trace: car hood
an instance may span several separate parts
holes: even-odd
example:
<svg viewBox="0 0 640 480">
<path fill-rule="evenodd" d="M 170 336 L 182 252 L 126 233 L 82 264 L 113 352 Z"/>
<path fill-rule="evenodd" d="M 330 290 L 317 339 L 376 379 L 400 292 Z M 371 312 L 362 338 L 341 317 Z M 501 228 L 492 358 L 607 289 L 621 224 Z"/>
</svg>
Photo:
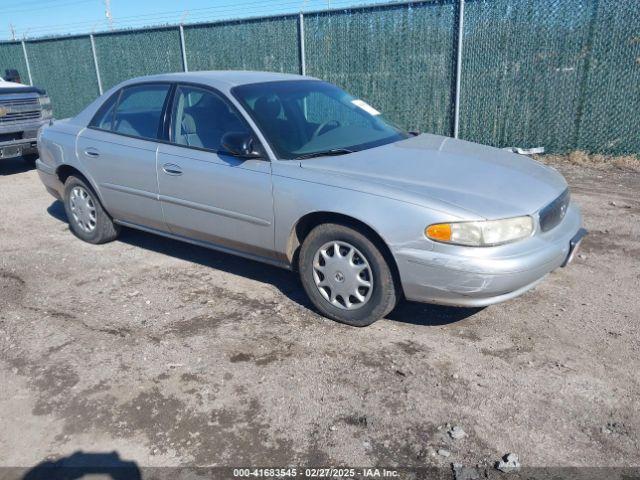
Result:
<svg viewBox="0 0 640 480">
<path fill-rule="evenodd" d="M 369 193 L 375 193 L 375 186 L 401 191 L 405 197 L 408 192 L 419 203 L 429 206 L 435 201 L 440 207 L 444 204 L 452 205 L 486 219 L 495 219 L 534 213 L 560 195 L 567 187 L 566 181 L 557 171 L 527 157 L 499 149 L 452 138 L 428 134 L 424 134 L 390 144 L 345 155 L 302 160 L 301 168 L 338 175 L 351 177 L 360 184 L 364 182 L 370 184 Z"/>
<path fill-rule="evenodd" d="M 32 93 L 45 94 L 45 91 L 36 87 L 31 86 L 13 82 L 2 80 L 0 83 L 0 94 L 19 93 Z"/>
</svg>

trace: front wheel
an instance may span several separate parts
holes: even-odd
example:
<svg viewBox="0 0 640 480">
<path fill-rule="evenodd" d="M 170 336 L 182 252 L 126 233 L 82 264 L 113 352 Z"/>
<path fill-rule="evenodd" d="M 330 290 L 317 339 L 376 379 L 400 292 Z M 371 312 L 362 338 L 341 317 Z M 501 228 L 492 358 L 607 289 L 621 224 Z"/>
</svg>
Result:
<svg viewBox="0 0 640 480">
<path fill-rule="evenodd" d="M 349 227 L 337 224 L 323 224 L 313 229 L 305 239 L 301 248 L 299 258 L 299 270 L 302 283 L 307 294 L 315 306 L 323 315 L 340 322 L 355 326 L 366 326 L 385 316 L 395 307 L 398 297 L 392 272 L 380 249 L 360 231 Z"/>
<path fill-rule="evenodd" d="M 119 226 L 115 224 L 103 208 L 97 196 L 91 187 L 82 179 L 71 175 L 65 182 L 64 201 L 65 210 L 71 230 L 77 237 L 87 242 L 95 244 L 105 243 L 113 240 L 119 235 Z"/>
</svg>

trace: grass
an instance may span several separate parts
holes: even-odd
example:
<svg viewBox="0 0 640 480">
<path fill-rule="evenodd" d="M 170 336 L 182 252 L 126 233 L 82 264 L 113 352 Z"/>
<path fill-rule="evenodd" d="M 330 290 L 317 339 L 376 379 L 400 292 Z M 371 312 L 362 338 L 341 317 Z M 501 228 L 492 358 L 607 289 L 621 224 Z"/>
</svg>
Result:
<svg viewBox="0 0 640 480">
<path fill-rule="evenodd" d="M 534 156 L 536 159 L 544 163 L 553 164 L 564 163 L 604 170 L 609 169 L 616 169 L 640 173 L 640 157 L 633 155 L 627 155 L 617 156 L 598 154 L 590 154 L 586 152 L 578 150 L 564 155 L 551 154 Z"/>
</svg>

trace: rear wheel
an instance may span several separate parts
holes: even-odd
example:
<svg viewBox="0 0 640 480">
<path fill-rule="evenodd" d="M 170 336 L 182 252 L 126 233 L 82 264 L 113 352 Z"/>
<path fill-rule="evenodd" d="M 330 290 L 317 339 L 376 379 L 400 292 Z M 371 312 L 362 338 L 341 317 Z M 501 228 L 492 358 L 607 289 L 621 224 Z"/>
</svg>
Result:
<svg viewBox="0 0 640 480">
<path fill-rule="evenodd" d="M 322 314 L 340 322 L 355 326 L 366 326 L 385 316 L 395 307 L 397 300 L 396 286 L 389 266 L 379 248 L 361 232 L 352 228 L 337 224 L 323 224 L 313 229 L 305 239 L 301 248 L 299 259 L 300 277 L 306 292 L 313 303 Z"/>
<path fill-rule="evenodd" d="M 79 238 L 87 242 L 95 244 L 105 243 L 114 240 L 119 234 L 119 226 L 114 223 L 111 218 L 104 210 L 97 196 L 91 187 L 82 179 L 71 175 L 65 182 L 64 204 L 71 231 Z"/>
</svg>

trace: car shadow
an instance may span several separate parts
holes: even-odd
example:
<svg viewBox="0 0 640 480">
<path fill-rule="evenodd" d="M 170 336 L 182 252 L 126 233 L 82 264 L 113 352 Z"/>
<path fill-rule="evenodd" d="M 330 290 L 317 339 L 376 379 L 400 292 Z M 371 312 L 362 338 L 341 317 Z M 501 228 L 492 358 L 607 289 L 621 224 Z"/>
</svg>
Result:
<svg viewBox="0 0 640 480">
<path fill-rule="evenodd" d="M 438 305 L 414 302 L 403 300 L 396 307 L 393 311 L 386 316 L 386 319 L 408 324 L 423 326 L 442 326 L 458 322 L 468 318 L 483 310 L 484 308 L 455 307 Z"/>
<path fill-rule="evenodd" d="M 0 176 L 7 176 L 26 172 L 34 169 L 36 167 L 34 165 L 27 162 L 21 157 L 13 157 L 15 158 L 4 159 L 0 159 Z"/>
<path fill-rule="evenodd" d="M 281 293 L 291 300 L 310 310 L 315 310 L 308 298 L 296 274 L 290 271 L 267 264 L 161 236 L 124 227 L 117 241 L 158 253 L 201 265 L 275 286 Z M 427 326 L 439 326 L 457 322 L 473 315 L 483 309 L 480 308 L 458 308 L 411 302 L 404 300 L 385 318 L 390 320 L 408 324 Z M 55 201 L 46 209 L 51 216 L 62 222 L 68 223 L 63 203 L 59 201 Z"/>
<path fill-rule="evenodd" d="M 287 297 L 307 308 L 313 309 L 296 275 L 289 271 L 263 263 L 184 242 L 130 228 L 123 228 L 117 241 L 148 250 L 236 275 L 241 276 L 264 283 L 272 284 Z M 62 222 L 68 222 L 63 203 L 55 200 L 46 211 L 53 217 Z"/>
<path fill-rule="evenodd" d="M 122 460 L 117 451 L 100 453 L 78 451 L 70 455 L 56 460 L 44 461 L 30 469 L 22 476 L 22 480 L 63 480 L 93 478 L 98 475 L 102 478 L 108 478 L 114 480 L 139 480 L 143 477 L 137 462 Z"/>
</svg>

